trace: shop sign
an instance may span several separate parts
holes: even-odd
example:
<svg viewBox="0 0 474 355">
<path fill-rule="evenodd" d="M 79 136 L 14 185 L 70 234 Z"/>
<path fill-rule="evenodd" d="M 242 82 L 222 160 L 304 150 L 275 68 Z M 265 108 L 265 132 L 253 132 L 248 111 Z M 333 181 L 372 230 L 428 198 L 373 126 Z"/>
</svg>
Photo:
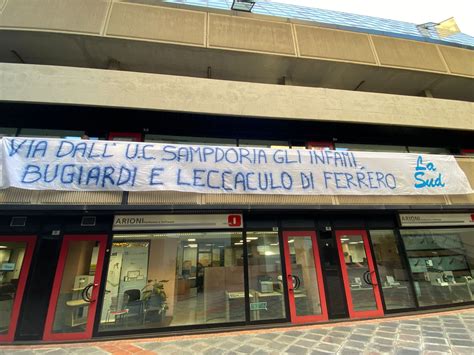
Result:
<svg viewBox="0 0 474 355">
<path fill-rule="evenodd" d="M 405 227 L 432 226 L 430 227 L 443 226 L 453 226 L 474 225 L 474 213 L 456 213 L 434 214 L 416 214 L 409 213 L 400 215 L 401 226 Z"/>
<path fill-rule="evenodd" d="M 0 147 L 0 188 L 13 187 L 34 190 L 92 191 L 174 191 L 213 194 L 353 195 L 434 195 L 469 194 L 473 192 L 468 180 L 453 156 L 401 153 L 300 150 L 241 147 L 201 146 L 143 143 L 131 142 L 25 138 L 3 138 Z"/>
<path fill-rule="evenodd" d="M 126 230 L 180 230 L 203 229 L 230 229 L 243 228 L 243 216 L 240 214 L 208 214 L 204 215 L 116 215 L 114 218 L 113 231 Z"/>
</svg>

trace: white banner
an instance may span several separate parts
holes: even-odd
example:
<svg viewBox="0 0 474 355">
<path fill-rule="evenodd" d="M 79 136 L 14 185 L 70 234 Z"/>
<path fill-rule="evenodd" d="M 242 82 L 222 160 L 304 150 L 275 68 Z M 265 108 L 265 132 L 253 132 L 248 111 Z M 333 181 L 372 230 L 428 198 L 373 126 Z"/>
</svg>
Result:
<svg viewBox="0 0 474 355">
<path fill-rule="evenodd" d="M 407 195 L 469 194 L 474 191 L 453 156 L 398 153 L 300 150 L 186 145 L 104 141 L 74 140 L 31 138 L 3 138 L 0 154 L 1 188 L 12 187 L 36 190 L 93 191 L 164 191 L 168 190 L 201 193 L 274 194 L 303 195 Z"/>
</svg>

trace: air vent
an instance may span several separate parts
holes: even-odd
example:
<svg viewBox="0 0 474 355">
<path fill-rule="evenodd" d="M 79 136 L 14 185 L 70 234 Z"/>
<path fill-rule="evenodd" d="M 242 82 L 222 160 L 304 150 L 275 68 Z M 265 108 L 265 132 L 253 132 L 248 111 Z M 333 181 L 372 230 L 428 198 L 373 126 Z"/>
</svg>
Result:
<svg viewBox="0 0 474 355">
<path fill-rule="evenodd" d="M 12 217 L 10 225 L 10 227 L 25 227 L 26 225 L 27 217 Z"/>
<path fill-rule="evenodd" d="M 96 225 L 96 217 L 94 216 L 83 216 L 81 222 L 81 226 L 91 227 Z"/>
</svg>

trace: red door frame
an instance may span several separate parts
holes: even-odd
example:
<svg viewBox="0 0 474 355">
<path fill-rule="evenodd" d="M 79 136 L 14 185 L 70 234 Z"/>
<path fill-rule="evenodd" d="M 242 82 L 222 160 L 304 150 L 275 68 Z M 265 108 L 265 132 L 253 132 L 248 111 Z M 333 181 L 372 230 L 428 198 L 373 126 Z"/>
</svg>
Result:
<svg viewBox="0 0 474 355">
<path fill-rule="evenodd" d="M 382 317 L 384 314 L 378 282 L 375 273 L 374 264 L 366 230 L 339 230 L 335 232 L 342 274 L 350 318 L 359 318 Z M 355 311 L 353 308 L 353 302 L 350 288 L 350 284 L 340 238 L 342 235 L 359 235 L 362 237 L 365 251 L 367 258 L 368 267 L 370 272 L 376 304 L 376 310 L 366 311 Z"/>
<path fill-rule="evenodd" d="M 101 282 L 107 239 L 107 235 L 64 235 L 58 263 L 56 270 L 53 286 L 48 309 L 43 336 L 43 340 L 50 341 L 61 340 L 78 340 L 89 339 L 92 337 L 93 327 L 97 305 L 97 299 Z M 99 250 L 94 279 L 94 284 L 98 286 L 92 287 L 91 297 L 92 301 L 89 306 L 88 314 L 88 318 L 85 331 L 76 333 L 53 333 L 54 318 L 61 286 L 64 269 L 70 245 L 76 241 L 99 241 Z"/>
<path fill-rule="evenodd" d="M 316 232 L 312 231 L 283 231 L 284 254 L 285 260 L 288 290 L 288 297 L 290 309 L 291 323 L 305 323 L 312 322 L 327 321 L 328 317 L 322 270 L 319 255 L 319 250 L 317 242 Z M 314 263 L 316 269 L 318 286 L 321 308 L 321 314 L 317 315 L 297 316 L 293 288 L 292 290 L 292 285 L 291 272 L 292 274 L 290 255 L 288 241 L 288 237 L 306 237 L 310 236 L 312 240 Z"/>
<path fill-rule="evenodd" d="M 36 242 L 36 236 L 31 235 L 13 236 L 2 236 L 0 238 L 0 242 L 26 242 L 26 248 L 21 269 L 14 301 L 13 304 L 10 322 L 7 334 L 0 335 L 0 342 L 13 342 L 21 305 L 31 261 L 33 255 Z"/>
</svg>

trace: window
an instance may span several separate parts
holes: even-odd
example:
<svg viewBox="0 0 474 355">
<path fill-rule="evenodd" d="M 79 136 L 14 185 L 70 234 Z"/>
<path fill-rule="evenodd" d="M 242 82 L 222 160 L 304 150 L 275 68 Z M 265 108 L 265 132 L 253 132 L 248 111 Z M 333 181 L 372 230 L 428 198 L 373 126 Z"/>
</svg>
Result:
<svg viewBox="0 0 474 355">
<path fill-rule="evenodd" d="M 108 140 L 116 141 L 133 142 L 141 142 L 142 140 L 142 135 L 141 133 L 133 132 L 110 132 L 108 136 Z"/>
<path fill-rule="evenodd" d="M 264 148 L 283 149 L 289 149 L 289 141 L 259 140 L 239 139 L 239 147 L 260 147 Z"/>
<path fill-rule="evenodd" d="M 177 233 L 122 235 L 115 235 L 113 240 L 99 329 L 101 331 L 153 328 L 244 321 L 245 317 L 244 279 L 243 272 L 243 247 L 242 232 L 202 232 L 200 233 Z"/>
<path fill-rule="evenodd" d="M 286 317 L 284 292 L 282 280 L 282 269 L 279 243 L 278 232 L 247 232 L 248 263 L 250 307 L 250 320 L 280 319 Z"/>
<path fill-rule="evenodd" d="M 177 136 L 160 135 L 146 134 L 145 137 L 145 142 L 161 143 L 172 144 L 177 144 L 200 145 L 207 145 L 230 146 L 236 146 L 237 144 L 236 139 L 221 138 L 205 137 Z"/>
<path fill-rule="evenodd" d="M 474 156 L 474 149 L 461 149 L 460 154 L 464 156 Z"/>
<path fill-rule="evenodd" d="M 0 245 L 0 335 L 5 335 L 9 333 L 10 321 L 12 317 L 13 307 L 18 289 L 18 285 L 27 247 L 27 242 L 8 242 L 2 241 Z"/>
<path fill-rule="evenodd" d="M 12 137 L 16 136 L 17 128 L 12 128 L 0 127 L 0 138 L 5 137 Z"/>
<path fill-rule="evenodd" d="M 35 137 L 56 138 L 79 139 L 86 133 L 84 131 L 68 130 L 63 130 L 43 129 L 21 128 L 19 136 L 22 137 Z"/>
<path fill-rule="evenodd" d="M 363 144 L 354 144 L 340 143 L 336 143 L 335 146 L 336 150 L 340 150 L 347 151 L 345 150 L 356 151 L 365 151 L 386 152 L 393 152 L 406 153 L 407 151 L 406 146 L 385 145 Z"/>
<path fill-rule="evenodd" d="M 318 150 L 334 150 L 334 144 L 333 142 L 325 141 L 308 141 L 306 145 L 307 149 Z"/>
<path fill-rule="evenodd" d="M 440 305 L 473 301 L 474 283 L 473 279 L 474 273 L 474 228 L 466 229 L 433 229 L 401 230 L 402 237 L 408 256 L 410 268 L 414 281 L 415 290 L 420 306 Z"/>
<path fill-rule="evenodd" d="M 448 150 L 450 149 L 435 147 L 410 147 L 409 145 L 408 149 L 410 153 L 430 154 L 436 154 L 449 155 L 452 153 Z"/>
<path fill-rule="evenodd" d="M 377 231 L 370 231 L 370 235 L 374 251 L 374 256 L 381 282 L 381 286 L 383 293 L 385 303 L 387 310 L 406 308 L 411 308 L 415 307 L 409 276 L 407 269 L 403 263 L 398 250 L 395 233 L 391 230 L 379 230 Z"/>
</svg>

